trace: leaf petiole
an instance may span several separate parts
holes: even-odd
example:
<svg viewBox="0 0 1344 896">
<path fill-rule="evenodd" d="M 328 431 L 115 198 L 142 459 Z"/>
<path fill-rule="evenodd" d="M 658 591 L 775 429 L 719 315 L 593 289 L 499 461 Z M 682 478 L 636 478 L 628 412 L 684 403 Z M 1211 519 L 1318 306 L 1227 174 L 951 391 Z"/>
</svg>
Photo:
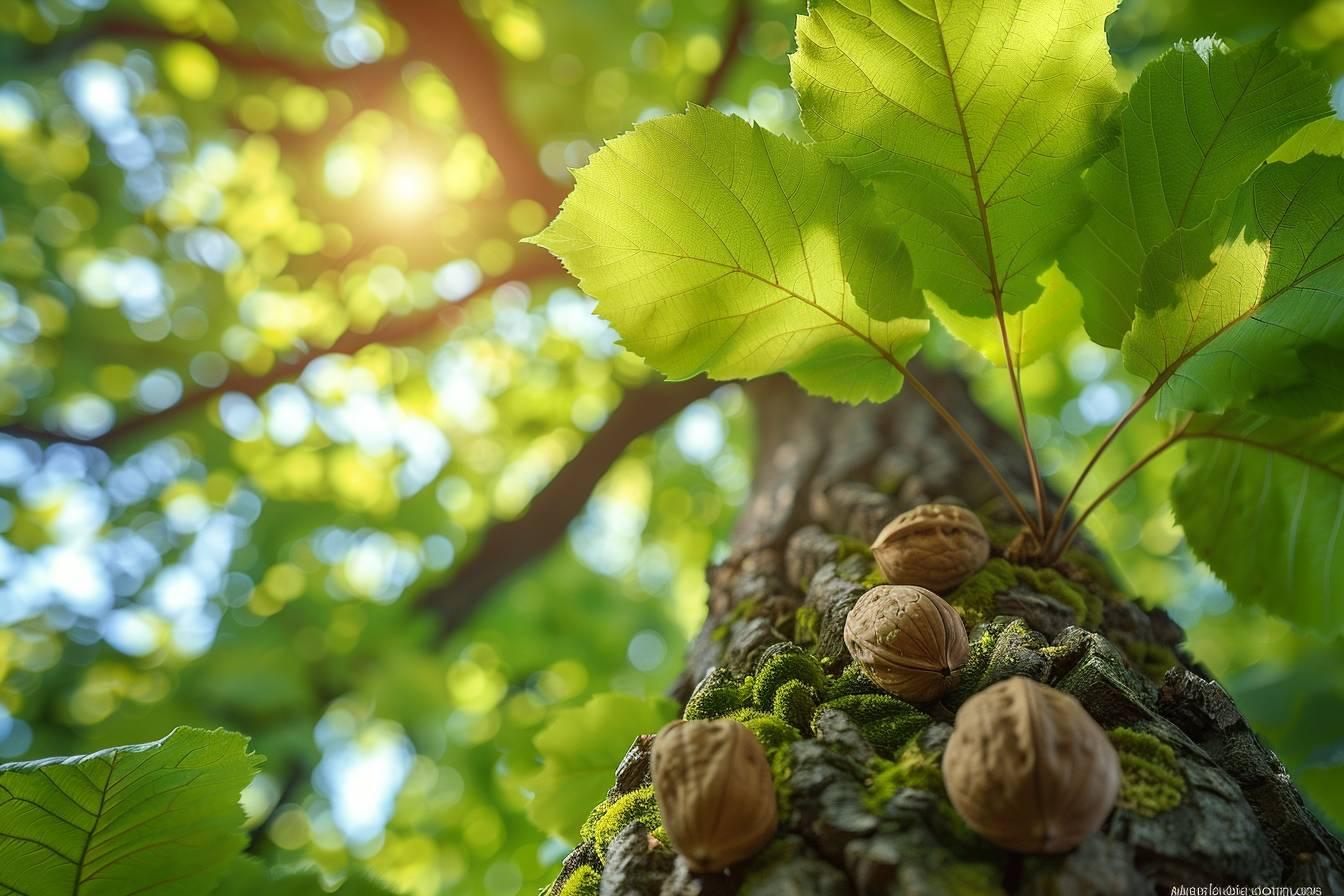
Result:
<svg viewBox="0 0 1344 896">
<path fill-rule="evenodd" d="M 1051 550 L 1047 541 L 1047 556 L 1050 563 L 1056 562 L 1067 549 L 1088 517 L 1130 478 L 1145 466 L 1186 436 L 1186 431 L 1194 415 L 1190 413 L 1176 428 L 1173 432 L 1142 457 L 1136 461 L 1098 496 L 1086 506 L 1055 546 Z M 1067 503 L 1060 508 L 1056 518 L 1056 529 L 1062 520 Z M 1100 455 L 1100 449 L 1094 458 Z M 1113 433 L 1119 430 L 1113 429 Z"/>
</svg>

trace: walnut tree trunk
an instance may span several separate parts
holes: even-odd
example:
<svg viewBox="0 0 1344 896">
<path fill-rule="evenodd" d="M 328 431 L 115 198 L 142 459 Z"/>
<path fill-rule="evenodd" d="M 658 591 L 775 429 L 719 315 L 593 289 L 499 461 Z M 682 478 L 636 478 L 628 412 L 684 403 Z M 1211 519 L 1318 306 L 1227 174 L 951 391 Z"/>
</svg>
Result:
<svg viewBox="0 0 1344 896">
<path fill-rule="evenodd" d="M 754 490 L 736 526 L 731 557 L 709 571 L 709 616 L 690 650 L 675 695 L 702 716 L 726 713 L 731 705 L 714 710 L 716 694 L 759 693 L 769 660 L 795 640 L 821 661 L 831 684 L 809 689 L 803 706 L 772 707 L 800 732 L 772 755 L 781 799 L 781 825 L 774 842 L 754 859 L 718 875 L 693 875 L 657 837 L 648 799 L 619 799 L 648 787 L 649 737 L 638 740 L 618 770 L 605 807 L 640 804 L 645 814 L 628 823 L 613 811 L 570 856 L 550 894 L 614 896 L 928 894 L 1147 894 L 1209 883 L 1317 887 L 1306 892 L 1344 893 L 1344 848 L 1308 809 L 1277 758 L 1251 730 L 1226 692 L 1181 649 L 1182 631 L 1166 614 L 1119 592 L 1100 561 L 1077 550 L 1053 573 L 1039 575 L 1001 559 L 1016 526 L 991 483 L 950 432 L 909 389 L 885 406 L 844 407 L 806 397 L 784 381 L 770 380 L 752 388 L 759 421 L 759 452 Z M 1102 829 L 1071 853 L 1050 858 L 1003 852 L 969 831 L 949 805 L 936 769 L 956 705 L 972 692 L 1011 675 L 1027 675 L 1074 695 L 1110 733 L 1121 755 L 1125 781 L 1119 804 Z M 990 569 L 948 597 L 972 629 L 973 656 L 958 691 L 939 704 L 874 721 L 850 700 L 826 701 L 850 661 L 840 636 L 846 613 L 873 580 L 873 559 L 863 548 L 894 514 L 933 500 L 960 502 L 981 515 L 996 545 Z M 1018 445 L 974 406 L 957 378 L 929 373 L 933 388 L 1022 493 L 1027 492 Z M 761 705 L 737 710 L 759 720 L 773 708 Z"/>
</svg>

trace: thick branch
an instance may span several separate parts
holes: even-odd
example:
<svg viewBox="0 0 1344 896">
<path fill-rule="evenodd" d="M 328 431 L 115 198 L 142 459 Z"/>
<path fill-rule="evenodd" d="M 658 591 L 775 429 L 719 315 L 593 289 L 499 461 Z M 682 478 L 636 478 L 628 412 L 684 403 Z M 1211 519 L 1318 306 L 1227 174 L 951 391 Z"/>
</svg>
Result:
<svg viewBox="0 0 1344 896">
<path fill-rule="evenodd" d="M 505 282 L 534 280 L 561 274 L 560 267 L 546 256 L 534 255 L 531 261 L 517 266 L 505 274 L 485 281 L 473 296 L 454 304 L 438 304 L 424 310 L 386 320 L 366 333 L 348 331 L 328 347 L 305 348 L 289 358 L 277 363 L 265 374 L 255 375 L 235 371 L 217 386 L 201 388 L 187 394 L 176 404 L 162 411 L 128 419 L 99 436 L 87 439 L 37 430 L 24 423 L 16 423 L 0 428 L 0 433 L 19 438 L 30 438 L 40 442 L 60 441 L 108 449 L 115 444 L 140 433 L 162 426 L 226 393 L 234 392 L 256 397 L 275 384 L 296 378 L 317 359 L 332 354 L 351 355 L 372 344 L 401 345 L 424 339 L 437 330 L 452 328 L 465 316 L 466 308 L 475 296 L 487 294 Z"/>
<path fill-rule="evenodd" d="M 603 475 L 635 439 L 666 422 L 691 403 L 709 395 L 717 385 L 703 378 L 679 383 L 659 383 L 629 390 L 605 424 L 592 436 L 574 458 L 532 499 L 524 513 L 514 520 L 499 523 L 490 528 L 473 556 L 446 582 L 427 589 L 418 596 L 417 605 L 438 615 L 441 633 L 445 635 L 456 629 L 482 602 L 494 587 L 561 542 L 571 520 L 580 512 Z"/>
<path fill-rule="evenodd" d="M 750 3 L 745 0 L 740 0 L 735 6 L 724 36 L 722 56 L 719 64 L 706 80 L 701 92 L 700 103 L 706 106 L 721 93 L 733 66 L 740 55 L 741 45 L 751 21 Z"/>
<path fill-rule="evenodd" d="M 226 67 L 243 74 L 288 78 L 317 87 L 338 89 L 349 93 L 357 109 L 383 103 L 389 91 L 400 84 L 403 66 L 410 61 L 423 61 L 438 67 L 454 86 L 466 126 L 481 137 L 501 172 L 510 198 L 533 198 L 549 208 L 557 208 L 564 190 L 541 171 L 536 148 L 510 116 L 504 88 L 505 79 L 492 45 L 484 39 L 457 2 L 422 3 L 411 0 L 386 0 L 383 8 L 407 30 L 407 52 L 402 56 L 348 69 L 289 59 L 188 34 L 178 34 L 152 21 L 104 17 L 90 27 L 44 49 L 44 58 L 63 57 L 100 38 L 146 44 L 188 38 L 209 50 Z"/>
<path fill-rule="evenodd" d="M 407 58 L 429 61 L 441 69 L 455 90 L 467 127 L 482 138 L 500 170 L 510 196 L 532 198 L 550 210 L 558 207 L 565 189 L 547 176 L 539 165 L 538 150 L 512 116 L 506 90 L 507 80 L 493 43 L 482 37 L 475 23 L 464 12 L 459 2 L 424 3 L 419 0 L 382 0 L 383 9 L 407 30 Z"/>
<path fill-rule="evenodd" d="M 192 34 L 174 32 L 156 21 L 105 16 L 93 20 L 89 26 L 42 46 L 31 48 L 25 62 L 35 65 L 61 60 L 100 40 L 110 40 L 134 43 L 155 43 L 174 40 L 191 40 L 210 51 L 222 65 L 240 73 L 289 78 L 322 87 L 345 88 L 344 81 L 363 78 L 370 67 L 339 69 L 325 65 L 272 56 L 259 49 L 233 44 L 225 44 Z"/>
<path fill-rule="evenodd" d="M 753 726 L 791 726 L 787 737 L 766 748 L 772 768 L 786 767 L 789 805 L 770 844 L 755 858 L 713 875 L 691 873 L 685 861 L 648 835 L 660 821 L 654 813 L 604 816 L 609 829 L 624 828 L 598 852 L 591 834 L 565 861 L 549 894 L 560 893 L 583 865 L 599 876 L 602 891 L 630 896 L 794 892 L 828 896 L 884 896 L 894 892 L 961 893 L 971 889 L 966 871 L 974 867 L 979 888 L 1008 893 L 1171 893 L 1191 881 L 1254 881 L 1287 889 L 1334 892 L 1344 861 L 1339 841 L 1314 818 L 1277 759 L 1252 732 L 1225 692 L 1182 652 L 1182 632 L 1166 614 L 1127 598 L 1099 563 L 1070 563 L 1040 578 L 998 558 L 994 570 L 945 596 L 970 627 L 971 658 L 942 700 L 913 709 L 878 692 L 856 696 L 847 685 L 846 620 L 875 575 L 872 557 L 849 547 L 910 507 L 951 495 L 999 525 L 1010 518 L 985 502 L 993 491 L 966 451 L 909 392 L 882 406 L 842 407 L 794 393 L 749 389 L 763 424 L 753 489 L 737 520 L 728 557 L 709 569 L 708 616 L 691 649 L 676 695 L 684 701 L 700 685 L 685 714 L 691 719 L 734 716 Z M 954 713 L 994 683 L 1019 675 L 1075 699 L 1111 734 L 1123 768 L 1122 795 L 1106 823 L 1076 850 L 1040 860 L 972 845 L 936 777 L 926 784 L 903 775 L 891 790 L 876 786 L 873 770 L 916 757 L 936 770 L 944 761 Z M 983 416 L 959 382 L 932 374 L 920 378 L 1015 478 L 1025 483 L 1029 471 L 1015 439 Z M 640 738 L 620 766 L 610 796 L 618 799 L 649 782 L 636 771 L 647 765 L 648 738 Z M 1173 783 L 1161 798 L 1146 782 L 1141 796 L 1130 773 L 1136 758 Z M 797 710 L 778 698 L 788 680 L 805 683 Z M 1003 527 L 990 526 L 996 555 L 1013 548 Z"/>
<path fill-rule="evenodd" d="M 666 422 L 692 402 L 710 394 L 715 384 L 702 379 L 681 383 L 665 383 L 629 391 L 603 427 L 532 501 L 521 517 L 492 527 L 471 559 L 446 582 L 421 592 L 418 605 L 438 613 L 441 636 L 447 636 L 461 624 L 500 582 L 559 543 L 573 518 L 581 511 L 598 482 L 634 439 Z M 740 0 L 735 5 L 724 40 L 721 62 L 706 80 L 698 101 L 706 106 L 719 94 L 731 69 L 739 57 L 742 39 L 750 23 L 750 3 Z M 400 7 L 418 7 L 412 0 L 383 0 L 390 12 Z M 449 13 L 461 17 L 460 9 L 454 6 Z"/>
</svg>

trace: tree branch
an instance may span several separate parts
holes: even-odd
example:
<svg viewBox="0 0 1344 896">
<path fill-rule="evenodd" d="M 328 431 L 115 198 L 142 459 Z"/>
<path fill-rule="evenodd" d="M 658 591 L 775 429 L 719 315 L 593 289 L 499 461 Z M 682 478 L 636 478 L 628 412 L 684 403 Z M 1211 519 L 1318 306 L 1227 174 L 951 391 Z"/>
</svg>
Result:
<svg viewBox="0 0 1344 896">
<path fill-rule="evenodd" d="M 96 18 L 88 26 L 41 46 L 31 48 L 24 61 L 32 66 L 61 60 L 100 40 L 112 40 L 136 43 L 156 43 L 175 40 L 192 41 L 211 52 L 222 65 L 243 73 L 288 78 L 322 87 L 342 88 L 344 80 L 360 78 L 373 66 L 343 69 L 273 56 L 260 49 L 222 43 L 188 32 L 176 32 L 153 20 L 125 18 L 113 15 Z"/>
<path fill-rule="evenodd" d="M 558 544 L 602 477 L 634 439 L 662 425 L 694 401 L 709 395 L 717 384 L 702 378 L 691 381 L 650 385 L 628 391 L 612 415 L 566 466 L 534 497 L 520 517 L 490 527 L 473 556 L 445 582 L 422 591 L 416 604 L 439 615 L 439 637 L 447 637 L 475 611 L 494 587 Z M 699 100 L 706 106 L 718 95 L 741 51 L 741 42 L 750 23 L 750 3 L 740 0 L 735 5 L 725 37 L 720 63 L 705 81 Z M 383 0 L 388 9 L 404 5 L 417 6 L 412 0 Z"/>
<path fill-rule="evenodd" d="M 707 78 L 701 90 L 700 104 L 707 106 L 721 93 L 733 66 L 741 54 L 741 45 L 751 21 L 750 3 L 746 0 L 740 0 L 735 5 L 724 39 L 722 55 L 719 64 Z"/>
<path fill-rule="evenodd" d="M 37 430 L 23 422 L 0 427 L 0 433 L 18 438 L 28 438 L 41 442 L 64 442 L 91 446 L 109 450 L 112 445 L 145 431 L 162 426 L 226 393 L 235 392 L 255 398 L 275 384 L 297 378 L 316 359 L 333 354 L 351 355 L 372 344 L 401 345 L 423 339 L 436 330 L 454 327 L 465 315 L 467 306 L 478 296 L 489 293 L 505 282 L 530 281 L 563 274 L 561 267 L 547 256 L 536 254 L 527 262 L 519 264 L 505 274 L 485 280 L 474 294 L 457 303 L 441 303 L 420 311 L 387 319 L 366 333 L 348 331 L 328 347 L 309 347 L 276 364 L 264 374 L 255 375 L 234 371 L 219 385 L 196 389 L 165 410 L 128 419 L 96 437 L 86 438 Z"/>
<path fill-rule="evenodd" d="M 665 423 L 691 403 L 709 395 L 719 384 L 703 378 L 682 382 L 661 382 L 629 390 L 603 426 L 532 500 L 520 517 L 490 526 L 475 553 L 446 582 L 426 589 L 416 599 L 416 605 L 438 615 L 441 636 L 445 636 L 466 620 L 496 586 L 559 543 L 564 536 L 572 519 L 580 512 L 603 475 L 635 439 Z"/>
<path fill-rule="evenodd" d="M 43 59 L 62 58 L 101 38 L 147 44 L 171 40 L 191 40 L 210 51 L 224 66 L 244 74 L 287 78 L 317 87 L 339 89 L 350 94 L 356 109 L 384 101 L 389 90 L 400 85 L 405 64 L 419 60 L 438 67 L 450 81 L 457 96 L 466 127 L 481 137 L 501 172 L 510 198 L 532 198 L 550 209 L 557 208 L 565 190 L 540 169 L 537 149 L 509 115 L 503 76 L 493 45 L 485 39 L 457 2 L 422 3 L 417 0 L 384 0 L 383 9 L 407 30 L 407 50 L 402 56 L 346 69 L 289 59 L 186 33 L 178 34 L 152 21 L 114 17 L 99 18 L 93 25 L 43 49 Z"/>
<path fill-rule="evenodd" d="M 407 36 L 406 58 L 431 62 L 444 73 L 456 93 L 466 126 L 482 138 L 502 175 L 510 197 L 535 199 L 549 210 L 557 209 L 566 189 L 548 177 L 540 167 L 538 149 L 517 124 L 508 101 L 505 76 L 494 43 L 483 38 L 475 22 L 463 10 L 460 2 L 449 0 L 428 3 L 421 0 L 382 0 L 383 10 L 405 28 Z"/>
</svg>

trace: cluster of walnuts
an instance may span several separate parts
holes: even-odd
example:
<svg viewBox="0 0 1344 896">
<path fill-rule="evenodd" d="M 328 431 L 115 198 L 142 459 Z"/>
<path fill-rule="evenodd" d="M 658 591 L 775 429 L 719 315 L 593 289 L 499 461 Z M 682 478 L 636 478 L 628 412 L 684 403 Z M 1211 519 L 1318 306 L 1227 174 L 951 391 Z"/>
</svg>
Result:
<svg viewBox="0 0 1344 896">
<path fill-rule="evenodd" d="M 944 782 L 952 804 L 971 828 L 1002 848 L 1028 853 L 1057 853 L 1071 850 L 1102 825 L 1118 797 L 1120 761 L 1104 731 L 1074 697 L 1027 678 L 1014 677 L 988 687 L 962 704 L 943 756 Z M 936 592 L 948 593 L 988 561 L 990 542 L 980 521 L 969 509 L 930 503 L 898 516 L 882 530 L 871 549 L 888 583 L 866 592 L 847 616 L 844 637 L 850 652 L 876 686 L 910 703 L 925 704 L 938 700 L 952 686 L 969 656 L 967 632 L 959 614 Z M 694 872 L 717 872 L 754 854 L 774 836 L 779 817 L 767 754 L 751 731 L 735 720 L 672 722 L 658 734 L 653 751 L 654 790 L 668 838 Z"/>
</svg>

